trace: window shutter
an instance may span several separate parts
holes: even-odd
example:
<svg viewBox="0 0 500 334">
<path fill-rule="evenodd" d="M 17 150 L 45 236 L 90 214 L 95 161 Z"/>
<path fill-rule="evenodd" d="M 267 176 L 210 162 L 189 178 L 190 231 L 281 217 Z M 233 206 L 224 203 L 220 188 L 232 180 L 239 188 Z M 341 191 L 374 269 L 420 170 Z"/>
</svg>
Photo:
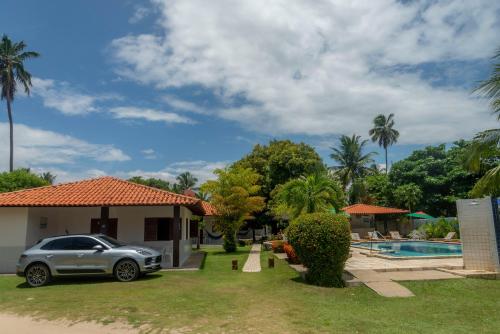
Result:
<svg viewBox="0 0 500 334">
<path fill-rule="evenodd" d="M 157 225 L 158 223 L 156 219 L 147 218 L 145 219 L 144 232 L 144 241 L 157 241 L 158 239 L 157 232 L 158 228 Z"/>
</svg>

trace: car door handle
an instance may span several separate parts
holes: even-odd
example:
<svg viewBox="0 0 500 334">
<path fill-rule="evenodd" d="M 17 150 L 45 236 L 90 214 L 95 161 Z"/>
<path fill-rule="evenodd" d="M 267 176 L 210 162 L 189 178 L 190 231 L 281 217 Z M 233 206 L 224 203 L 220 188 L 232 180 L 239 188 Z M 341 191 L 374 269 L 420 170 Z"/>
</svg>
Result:
<svg viewBox="0 0 500 334">
<path fill-rule="evenodd" d="M 81 253 L 76 255 L 78 256 L 76 257 L 80 258 L 84 256 L 84 255 L 85 254 Z"/>
<path fill-rule="evenodd" d="M 46 258 L 49 259 L 53 257 L 55 255 L 46 255 Z"/>
</svg>

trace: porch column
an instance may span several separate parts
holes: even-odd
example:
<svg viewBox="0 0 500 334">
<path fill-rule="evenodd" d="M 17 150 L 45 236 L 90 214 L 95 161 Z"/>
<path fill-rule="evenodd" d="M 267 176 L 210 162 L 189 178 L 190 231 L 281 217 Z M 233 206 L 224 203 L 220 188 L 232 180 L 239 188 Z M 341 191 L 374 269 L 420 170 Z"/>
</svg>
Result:
<svg viewBox="0 0 500 334">
<path fill-rule="evenodd" d="M 108 230 L 109 216 L 109 207 L 101 207 L 100 222 L 100 233 L 107 235 Z"/>
<path fill-rule="evenodd" d="M 173 267 L 179 267 L 180 257 L 179 251 L 180 230 L 181 223 L 180 212 L 180 206 L 174 206 L 173 209 L 174 213 L 173 222 L 173 233 L 172 237 L 173 241 Z"/>
</svg>

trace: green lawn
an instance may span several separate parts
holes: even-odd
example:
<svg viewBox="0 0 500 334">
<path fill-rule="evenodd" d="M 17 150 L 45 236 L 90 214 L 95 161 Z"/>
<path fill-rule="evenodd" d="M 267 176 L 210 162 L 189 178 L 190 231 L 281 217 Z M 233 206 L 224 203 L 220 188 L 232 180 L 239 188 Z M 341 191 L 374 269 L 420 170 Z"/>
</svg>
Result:
<svg viewBox="0 0 500 334">
<path fill-rule="evenodd" d="M 338 333 L 498 333 L 500 326 L 500 281 L 467 279 L 444 281 L 403 283 L 417 295 L 407 299 L 389 299 L 381 297 L 365 287 L 338 289 L 322 288 L 309 286 L 301 282 L 297 274 L 281 261 L 277 261 L 275 269 L 264 268 L 261 273 L 245 273 L 231 271 L 231 259 L 238 258 L 241 268 L 247 256 L 248 247 L 235 254 L 227 255 L 216 249 L 209 249 L 204 269 L 196 272 L 168 272 L 150 276 L 132 283 L 119 283 L 109 279 L 66 279 L 45 287 L 33 289 L 26 287 L 21 278 L 13 277 L 0 277 L 0 312 L 4 310 L 25 314 L 34 314 L 48 319 L 63 318 L 78 320 L 96 320 L 106 323 L 122 318 L 134 325 L 148 324 L 152 328 L 176 329 L 180 332 L 222 332 L 315 333 L 319 332 Z M 268 253 L 262 253 L 262 265 L 267 264 Z"/>
</svg>

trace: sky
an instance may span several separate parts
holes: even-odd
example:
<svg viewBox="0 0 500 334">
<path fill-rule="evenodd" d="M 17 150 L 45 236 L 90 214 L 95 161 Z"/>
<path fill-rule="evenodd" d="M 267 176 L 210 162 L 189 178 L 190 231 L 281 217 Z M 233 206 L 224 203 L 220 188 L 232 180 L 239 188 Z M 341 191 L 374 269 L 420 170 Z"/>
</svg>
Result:
<svg viewBox="0 0 500 334">
<path fill-rule="evenodd" d="M 213 177 L 212 171 L 239 159 L 258 143 L 264 144 L 273 139 L 288 139 L 313 145 L 328 166 L 335 164 L 329 157 L 330 147 L 335 146 L 340 135 L 356 133 L 366 139 L 374 117 L 378 114 L 394 113 L 400 141 L 389 150 L 389 162 L 399 161 L 418 148 L 472 137 L 477 132 L 496 124 L 486 101 L 471 93 L 473 87 L 490 73 L 491 57 L 500 45 L 500 1 L 425 1 L 261 0 L 243 1 L 221 0 L 165 0 L 143 1 L 117 0 L 53 1 L 3 0 L 0 11 L 0 34 L 6 34 L 14 41 L 26 41 L 29 50 L 38 51 L 42 57 L 26 62 L 25 67 L 34 75 L 31 96 L 18 93 L 13 105 L 15 128 L 15 167 L 28 167 L 37 172 L 52 171 L 60 182 L 105 175 L 158 177 L 172 181 L 181 172 L 190 171 L 202 181 Z M 0 117 L 0 170 L 8 168 L 8 118 L 5 111 Z M 384 152 L 373 143 L 366 149 L 378 152 L 377 163 L 384 163 Z"/>
</svg>

